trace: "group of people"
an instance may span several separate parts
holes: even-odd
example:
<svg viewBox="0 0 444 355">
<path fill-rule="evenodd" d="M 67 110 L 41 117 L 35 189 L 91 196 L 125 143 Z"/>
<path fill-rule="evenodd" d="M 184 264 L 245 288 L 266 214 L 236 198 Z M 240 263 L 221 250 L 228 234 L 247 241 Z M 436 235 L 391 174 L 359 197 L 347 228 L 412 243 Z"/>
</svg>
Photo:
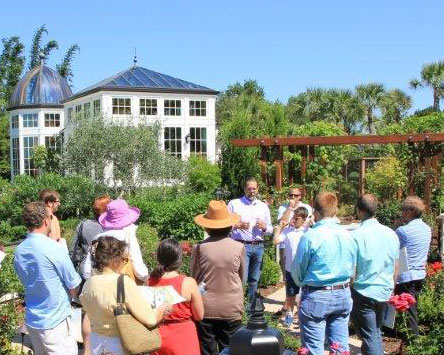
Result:
<svg viewBox="0 0 444 355">
<path fill-rule="evenodd" d="M 323 192 L 317 196 L 312 207 L 301 202 L 302 194 L 300 188 L 290 187 L 288 202 L 280 207 L 274 229 L 268 205 L 258 199 L 258 181 L 253 177 L 245 179 L 243 196 L 226 204 L 222 201 L 210 201 L 206 213 L 196 216 L 194 222 L 205 230 L 207 238 L 192 247 L 189 277 L 179 273 L 182 262 L 182 247 L 175 239 L 166 239 L 160 242 L 157 251 L 157 267 L 150 272 L 144 263 L 136 233 L 140 210 L 130 206 L 122 199 L 112 200 L 107 196 L 98 196 L 93 205 L 94 219 L 79 222 L 69 249 L 61 236 L 58 221 L 54 214 L 61 203 L 59 194 L 51 189 L 42 191 L 39 202 L 31 202 L 24 207 L 23 219 L 29 233 L 15 251 L 14 266 L 25 289 L 26 315 L 25 320 L 35 354 L 78 354 L 77 343 L 71 319 L 71 304 L 80 304 L 82 308 L 82 332 L 85 354 L 125 354 L 113 310 L 117 307 L 117 282 L 119 275 L 124 274 L 125 306 L 138 321 L 149 327 L 158 327 L 162 345 L 153 355 L 215 355 L 229 345 L 230 337 L 241 327 L 244 310 L 248 311 L 257 291 L 261 273 L 265 242 L 268 237 L 278 246 L 286 287 L 286 299 L 281 313 L 286 326 L 290 326 L 297 317 L 300 326 L 302 344 L 313 355 L 324 354 L 324 342 L 340 344 L 342 351 L 348 351 L 348 323 L 350 317 L 363 341 L 362 354 L 384 354 L 380 332 L 384 307 L 392 293 L 408 292 L 417 298 L 425 275 L 425 265 L 431 237 L 430 228 L 420 219 L 425 206 L 419 197 L 407 197 L 402 206 L 403 225 L 394 231 L 376 221 L 377 199 L 369 194 L 360 197 L 355 207 L 362 224 L 351 233 L 338 223 L 336 216 L 338 201 L 335 193 Z M 141 290 L 140 285 L 155 287 L 171 286 L 184 300 L 175 304 L 165 302 L 153 309 Z M 400 248 L 406 249 L 408 268 L 398 275 L 397 264 Z M 409 309 L 409 321 L 414 332 L 418 332 L 416 306 Z M 246 285 L 247 305 L 244 305 L 244 289 Z"/>
</svg>

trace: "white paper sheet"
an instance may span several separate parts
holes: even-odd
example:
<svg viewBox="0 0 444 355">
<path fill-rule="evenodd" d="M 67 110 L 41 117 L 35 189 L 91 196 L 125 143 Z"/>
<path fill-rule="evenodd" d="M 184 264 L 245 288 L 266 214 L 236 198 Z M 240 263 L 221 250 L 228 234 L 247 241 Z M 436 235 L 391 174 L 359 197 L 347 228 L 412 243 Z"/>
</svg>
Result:
<svg viewBox="0 0 444 355">
<path fill-rule="evenodd" d="M 399 254 L 399 262 L 398 260 L 399 265 L 399 269 L 398 274 L 404 273 L 405 272 L 409 270 L 408 263 L 408 257 L 406 247 L 404 247 L 400 249 Z"/>
<path fill-rule="evenodd" d="M 147 286 L 138 286 L 141 290 L 143 295 L 150 304 L 153 309 L 159 307 L 162 303 L 167 302 L 171 304 L 175 304 L 186 301 L 174 288 L 174 287 L 170 285 L 168 286 L 151 287 Z"/>
</svg>

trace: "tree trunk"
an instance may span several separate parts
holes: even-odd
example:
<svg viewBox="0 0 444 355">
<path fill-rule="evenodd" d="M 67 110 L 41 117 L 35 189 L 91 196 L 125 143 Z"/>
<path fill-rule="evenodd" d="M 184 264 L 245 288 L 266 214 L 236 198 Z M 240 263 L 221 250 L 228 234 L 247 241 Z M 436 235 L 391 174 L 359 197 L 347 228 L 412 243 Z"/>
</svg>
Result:
<svg viewBox="0 0 444 355">
<path fill-rule="evenodd" d="M 368 126 L 369 134 L 375 134 L 374 122 L 373 121 L 372 109 L 370 108 L 368 108 L 367 114 L 368 122 Z"/>
<path fill-rule="evenodd" d="M 438 89 L 435 88 L 433 91 L 433 108 L 435 112 L 439 112 L 440 111 L 439 100 Z"/>
</svg>

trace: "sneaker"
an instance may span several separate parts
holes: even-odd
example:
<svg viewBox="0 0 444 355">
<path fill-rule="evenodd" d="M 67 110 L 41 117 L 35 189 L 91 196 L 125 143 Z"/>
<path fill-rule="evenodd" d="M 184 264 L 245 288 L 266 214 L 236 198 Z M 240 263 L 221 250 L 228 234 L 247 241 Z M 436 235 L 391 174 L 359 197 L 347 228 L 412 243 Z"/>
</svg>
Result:
<svg viewBox="0 0 444 355">
<path fill-rule="evenodd" d="M 293 323 L 294 319 L 292 314 L 291 313 L 287 313 L 285 317 L 284 324 L 285 327 L 290 328 Z"/>
<path fill-rule="evenodd" d="M 279 318 L 283 316 L 285 315 L 283 314 L 285 314 L 287 310 L 282 308 L 283 309 L 281 309 L 278 311 L 274 313 L 273 313 L 272 317 L 275 318 Z"/>
</svg>

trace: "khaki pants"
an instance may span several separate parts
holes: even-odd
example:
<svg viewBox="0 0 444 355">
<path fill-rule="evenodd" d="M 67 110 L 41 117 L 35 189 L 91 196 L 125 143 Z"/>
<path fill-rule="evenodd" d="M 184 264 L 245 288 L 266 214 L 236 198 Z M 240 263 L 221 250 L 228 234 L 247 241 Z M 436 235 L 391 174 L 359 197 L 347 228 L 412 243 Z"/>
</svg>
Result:
<svg viewBox="0 0 444 355">
<path fill-rule="evenodd" d="M 60 354 L 67 355 L 78 355 L 78 349 L 74 328 L 72 324 L 71 317 L 68 317 L 53 329 L 37 329 L 27 326 L 35 355 L 56 355 Z"/>
</svg>

